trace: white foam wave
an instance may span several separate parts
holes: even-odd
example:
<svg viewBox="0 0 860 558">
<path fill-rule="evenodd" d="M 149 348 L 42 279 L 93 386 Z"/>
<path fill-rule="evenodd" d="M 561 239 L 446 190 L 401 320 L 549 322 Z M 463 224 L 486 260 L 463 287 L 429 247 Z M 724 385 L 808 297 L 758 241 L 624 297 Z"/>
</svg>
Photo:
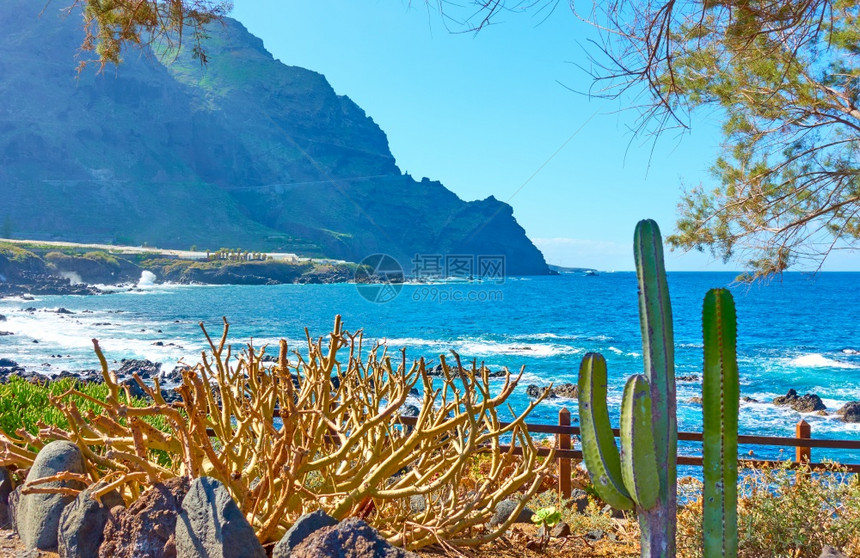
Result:
<svg viewBox="0 0 860 558">
<path fill-rule="evenodd" d="M 427 350 L 444 353 L 453 349 L 465 357 L 503 355 L 526 356 L 543 358 L 566 354 L 577 354 L 585 351 L 581 348 L 558 344 L 540 343 L 513 343 L 471 338 L 444 341 L 415 338 L 383 338 L 378 340 L 387 344 L 389 348 L 410 347 L 421 347 Z"/>
<path fill-rule="evenodd" d="M 144 270 L 142 273 L 137 285 L 139 288 L 143 288 L 155 285 L 156 281 L 156 275 L 150 271 Z"/>
<path fill-rule="evenodd" d="M 860 368 L 858 365 L 829 358 L 819 353 L 811 353 L 798 356 L 787 361 L 787 365 L 802 368 Z"/>
</svg>

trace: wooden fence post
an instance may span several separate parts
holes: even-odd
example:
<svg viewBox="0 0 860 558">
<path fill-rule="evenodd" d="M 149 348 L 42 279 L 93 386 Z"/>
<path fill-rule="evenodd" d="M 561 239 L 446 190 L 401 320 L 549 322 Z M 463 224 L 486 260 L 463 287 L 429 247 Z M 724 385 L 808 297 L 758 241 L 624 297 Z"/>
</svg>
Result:
<svg viewBox="0 0 860 558">
<path fill-rule="evenodd" d="M 558 463 L 559 485 L 559 495 L 561 499 L 569 499 L 571 495 L 571 460 L 567 457 L 558 457 Z M 559 433 L 557 436 L 557 448 L 563 450 L 571 450 L 571 437 L 569 433 Z M 569 427 L 571 418 L 570 411 L 566 408 L 562 408 L 559 412 L 559 427 Z"/>
<path fill-rule="evenodd" d="M 798 439 L 811 439 L 811 427 L 805 420 L 801 419 L 796 425 L 796 432 L 795 437 Z M 799 463 L 807 463 L 811 461 L 811 447 L 804 447 L 796 446 L 796 452 L 795 461 Z"/>
</svg>

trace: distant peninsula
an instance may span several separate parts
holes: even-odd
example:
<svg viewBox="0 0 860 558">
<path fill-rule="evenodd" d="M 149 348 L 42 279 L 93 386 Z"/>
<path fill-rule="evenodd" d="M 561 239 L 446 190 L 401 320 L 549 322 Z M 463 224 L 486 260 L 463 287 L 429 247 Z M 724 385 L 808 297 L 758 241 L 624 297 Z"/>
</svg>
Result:
<svg viewBox="0 0 860 558">
<path fill-rule="evenodd" d="M 185 52 L 126 51 L 122 66 L 77 73 L 75 56 L 82 39 L 81 17 L 60 15 L 54 6 L 28 0 L 7 0 L 0 4 L 0 191 L 0 237 L 132 245 L 150 244 L 164 248 L 215 250 L 222 246 L 239 246 L 248 251 L 297 253 L 302 256 L 358 262 L 371 254 L 386 253 L 397 259 L 408 273 L 416 254 L 504 256 L 508 275 L 540 275 L 550 273 L 544 258 L 514 218 L 512 208 L 494 197 L 466 203 L 437 181 L 415 179 L 398 169 L 383 130 L 348 97 L 336 94 L 322 74 L 279 62 L 239 22 L 229 19 L 211 27 L 205 47 L 209 61 L 205 67 Z M 480 151 L 475 152 L 476 164 L 482 164 Z"/>
<path fill-rule="evenodd" d="M 224 249 L 209 253 L 162 250 L 147 248 L 119 247 L 103 249 L 68 243 L 0 242 L 0 297 L 35 295 L 83 295 L 100 294 L 104 288 L 120 286 L 133 289 L 146 282 L 169 282 L 183 284 L 211 284 L 256 285 L 341 283 L 354 280 L 357 265 L 346 262 L 305 259 L 286 254 L 270 255 L 266 253 Z"/>
</svg>

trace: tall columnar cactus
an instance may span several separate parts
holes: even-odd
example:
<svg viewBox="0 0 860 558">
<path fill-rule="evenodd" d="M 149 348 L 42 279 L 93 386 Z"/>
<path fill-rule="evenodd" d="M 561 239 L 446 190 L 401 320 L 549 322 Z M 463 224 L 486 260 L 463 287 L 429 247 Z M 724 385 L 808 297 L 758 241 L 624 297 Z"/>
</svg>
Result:
<svg viewBox="0 0 860 558">
<path fill-rule="evenodd" d="M 704 512 L 703 516 L 704 558 L 736 558 L 738 550 L 737 521 L 737 454 L 738 438 L 739 382 L 736 354 L 736 315 L 732 294 L 727 289 L 713 289 L 706 294 L 703 307 L 704 363 L 703 394 L 704 492 Z"/>
<path fill-rule="evenodd" d="M 674 557 L 676 522 L 676 469 L 677 433 L 672 314 L 664 265 L 662 243 L 658 226 L 654 221 L 647 220 L 637 223 L 634 239 L 634 251 L 639 288 L 639 304 L 645 374 L 630 377 L 624 391 L 621 416 L 621 452 L 620 457 L 613 438 L 606 408 L 606 366 L 602 356 L 590 353 L 583 359 L 579 379 L 579 401 L 582 445 L 586 463 L 598 492 L 607 503 L 622 509 L 635 507 L 639 518 L 643 558 Z"/>
</svg>

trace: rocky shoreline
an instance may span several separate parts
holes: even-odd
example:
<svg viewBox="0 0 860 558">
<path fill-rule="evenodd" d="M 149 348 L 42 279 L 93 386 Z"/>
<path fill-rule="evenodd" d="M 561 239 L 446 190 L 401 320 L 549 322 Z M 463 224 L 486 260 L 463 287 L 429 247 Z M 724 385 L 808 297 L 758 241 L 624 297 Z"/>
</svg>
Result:
<svg viewBox="0 0 860 558">
<path fill-rule="evenodd" d="M 224 260 L 220 259 L 194 260 L 150 254 L 120 254 L 101 251 L 61 252 L 9 244 L 0 244 L 0 298 L 18 296 L 71 295 L 96 295 L 106 292 L 95 285 L 132 289 L 136 287 L 146 272 L 152 281 L 185 284 L 230 285 L 330 284 L 354 281 L 356 267 L 352 264 L 307 261 L 257 260 Z"/>
</svg>

